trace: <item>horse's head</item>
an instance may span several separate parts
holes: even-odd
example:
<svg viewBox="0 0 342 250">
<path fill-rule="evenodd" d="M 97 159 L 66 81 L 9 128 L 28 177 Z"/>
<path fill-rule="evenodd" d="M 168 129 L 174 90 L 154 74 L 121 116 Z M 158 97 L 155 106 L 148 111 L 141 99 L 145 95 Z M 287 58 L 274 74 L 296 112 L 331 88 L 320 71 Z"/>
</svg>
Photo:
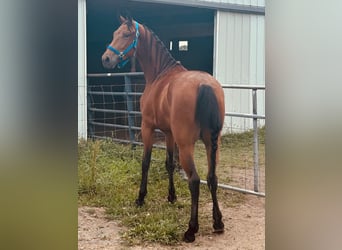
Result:
<svg viewBox="0 0 342 250">
<path fill-rule="evenodd" d="M 113 39 L 102 56 L 102 63 L 105 68 L 110 69 L 114 68 L 118 65 L 119 68 L 124 66 L 128 62 L 129 58 L 135 55 L 136 49 L 138 43 L 139 33 L 139 24 L 130 17 L 125 17 L 121 16 L 119 17 L 121 24 L 117 30 L 113 34 Z"/>
</svg>

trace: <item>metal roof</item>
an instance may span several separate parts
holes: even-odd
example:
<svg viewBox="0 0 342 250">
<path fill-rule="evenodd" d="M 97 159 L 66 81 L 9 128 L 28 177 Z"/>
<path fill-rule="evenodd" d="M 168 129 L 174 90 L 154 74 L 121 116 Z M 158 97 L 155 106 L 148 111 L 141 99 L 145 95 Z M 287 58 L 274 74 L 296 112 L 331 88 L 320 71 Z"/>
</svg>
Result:
<svg viewBox="0 0 342 250">
<path fill-rule="evenodd" d="M 131 1 L 150 3 L 155 3 L 164 4 L 175 5 L 184 6 L 195 7 L 199 7 L 218 10 L 234 12 L 254 14 L 263 15 L 265 14 L 265 7 L 263 6 L 244 5 L 225 2 L 221 2 L 204 0 L 133 0 Z"/>
</svg>

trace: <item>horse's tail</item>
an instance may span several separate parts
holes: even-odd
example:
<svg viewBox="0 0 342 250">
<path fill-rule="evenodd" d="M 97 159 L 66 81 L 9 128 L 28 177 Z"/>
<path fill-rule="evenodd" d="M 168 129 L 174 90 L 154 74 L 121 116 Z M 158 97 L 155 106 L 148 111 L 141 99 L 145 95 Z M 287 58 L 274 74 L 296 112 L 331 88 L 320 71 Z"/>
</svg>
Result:
<svg viewBox="0 0 342 250">
<path fill-rule="evenodd" d="M 211 174 L 215 174 L 216 158 L 216 153 L 218 146 L 218 137 L 223 125 L 223 122 L 220 115 L 220 112 L 217 98 L 212 88 L 208 85 L 203 84 L 199 87 L 196 105 L 195 118 L 200 127 L 201 133 L 205 130 L 210 131 L 211 143 L 211 155 L 210 159 L 211 165 L 209 176 Z"/>
</svg>

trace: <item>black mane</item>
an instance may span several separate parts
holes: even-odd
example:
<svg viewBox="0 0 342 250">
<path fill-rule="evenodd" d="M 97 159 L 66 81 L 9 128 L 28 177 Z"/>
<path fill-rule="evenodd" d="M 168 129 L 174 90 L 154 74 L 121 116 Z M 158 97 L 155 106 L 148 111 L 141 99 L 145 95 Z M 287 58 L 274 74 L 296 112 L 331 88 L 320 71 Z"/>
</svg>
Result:
<svg viewBox="0 0 342 250">
<path fill-rule="evenodd" d="M 176 65 L 177 65 L 181 64 L 177 61 L 175 59 L 171 54 L 165 45 L 155 33 L 148 27 L 144 25 L 143 24 L 144 27 L 149 33 L 151 37 L 151 42 L 150 46 L 154 46 L 153 45 L 153 40 L 154 40 L 157 47 L 155 48 L 156 52 L 155 54 L 156 60 L 158 59 L 159 68 L 157 70 L 156 75 L 157 77 L 161 74 L 165 72 L 170 68 L 171 68 Z M 152 47 L 150 48 L 152 51 Z"/>
</svg>

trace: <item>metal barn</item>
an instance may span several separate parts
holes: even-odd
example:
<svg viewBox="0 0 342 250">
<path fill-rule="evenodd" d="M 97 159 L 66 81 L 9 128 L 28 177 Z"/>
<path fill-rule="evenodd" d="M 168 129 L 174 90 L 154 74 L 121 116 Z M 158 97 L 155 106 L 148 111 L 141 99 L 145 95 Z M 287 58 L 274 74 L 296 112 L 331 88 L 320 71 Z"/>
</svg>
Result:
<svg viewBox="0 0 342 250">
<path fill-rule="evenodd" d="M 206 71 L 212 74 L 224 85 L 265 85 L 265 31 L 264 27 L 265 13 L 265 0 L 149 0 L 145 1 L 139 0 L 78 0 L 78 137 L 87 138 L 87 87 L 89 74 L 98 73 L 108 73 L 102 68 L 100 58 L 105 49 L 105 45 L 111 40 L 112 32 L 117 27 L 116 14 L 117 9 L 128 9 L 136 20 L 142 22 L 151 28 L 160 38 L 169 49 L 171 54 L 187 68 Z M 252 114 L 252 93 L 247 89 L 225 89 L 226 99 L 226 112 Z M 225 127 L 226 131 L 238 132 L 247 130 L 252 128 L 252 120 L 240 117 L 228 116 L 225 120 Z M 265 110 L 264 95 L 263 91 L 258 91 L 257 95 L 258 99 L 257 107 L 259 115 L 264 115 Z M 264 121 L 259 119 L 259 125 L 263 125 Z M 117 68 L 111 73 L 118 72 Z"/>
</svg>

